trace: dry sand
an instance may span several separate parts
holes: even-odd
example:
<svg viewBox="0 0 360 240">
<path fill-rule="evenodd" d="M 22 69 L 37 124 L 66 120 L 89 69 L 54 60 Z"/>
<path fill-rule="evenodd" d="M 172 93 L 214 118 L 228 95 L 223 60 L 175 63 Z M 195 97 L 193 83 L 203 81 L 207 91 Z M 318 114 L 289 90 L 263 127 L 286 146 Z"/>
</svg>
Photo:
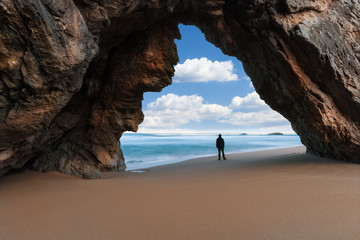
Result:
<svg viewBox="0 0 360 240">
<path fill-rule="evenodd" d="M 294 148 L 229 155 L 227 161 L 217 161 L 215 157 L 197 159 L 175 164 L 152 168 L 148 172 L 103 173 L 103 178 L 96 180 L 85 180 L 56 173 L 45 174 L 32 172 L 7 176 L 0 180 L 0 240 L 43 240 L 59 239 L 114 240 L 120 239 L 129 240 L 138 239 L 157 240 L 188 239 L 205 240 L 241 239 L 248 240 L 257 239 L 283 239 L 360 240 L 360 165 L 341 162 L 306 155 L 303 147 Z"/>
</svg>

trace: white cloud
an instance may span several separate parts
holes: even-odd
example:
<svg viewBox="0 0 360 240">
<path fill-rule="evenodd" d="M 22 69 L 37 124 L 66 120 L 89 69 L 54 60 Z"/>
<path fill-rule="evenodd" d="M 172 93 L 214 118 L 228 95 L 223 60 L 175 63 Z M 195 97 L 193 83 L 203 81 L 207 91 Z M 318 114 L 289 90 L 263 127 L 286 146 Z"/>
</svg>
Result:
<svg viewBox="0 0 360 240">
<path fill-rule="evenodd" d="M 155 101 L 148 104 L 148 110 L 144 111 L 145 118 L 143 123 L 140 126 L 144 128 L 175 128 L 183 124 L 185 124 L 191 121 L 199 122 L 203 120 L 218 120 L 222 118 L 230 116 L 232 111 L 229 107 L 216 104 L 210 104 L 204 103 L 204 99 L 200 96 L 196 95 L 186 96 L 188 95 L 180 96 L 173 94 L 168 94 L 162 96 Z"/>
<path fill-rule="evenodd" d="M 251 127 L 254 126 L 262 127 L 274 125 L 276 126 L 280 125 L 284 125 L 288 124 L 288 122 L 283 116 L 276 112 L 271 110 L 264 110 L 266 111 L 250 112 L 246 113 L 242 112 L 235 112 L 227 119 L 220 120 L 220 122 L 225 123 L 229 123 L 235 125 Z"/>
<path fill-rule="evenodd" d="M 233 73 L 234 69 L 234 66 L 231 60 L 227 61 L 221 61 L 223 62 L 215 61 L 213 62 L 204 57 L 202 58 L 188 59 L 182 64 L 177 64 L 175 67 L 175 73 L 174 82 L 203 82 L 216 81 L 221 82 L 234 81 L 238 80 L 237 74 Z"/>
<path fill-rule="evenodd" d="M 243 98 L 239 97 L 234 97 L 230 105 L 226 106 L 206 103 L 202 97 L 197 95 L 185 95 L 181 96 L 174 94 L 170 94 L 164 95 L 147 105 L 147 110 L 144 111 L 145 117 L 144 121 L 139 127 L 139 132 L 162 132 L 166 133 L 185 132 L 197 132 L 196 129 L 192 130 L 183 128 L 185 124 L 192 122 L 198 122 L 202 123 L 205 120 L 211 120 L 219 123 L 219 129 L 224 124 L 232 125 L 237 129 L 256 131 L 262 132 L 281 131 L 283 128 L 287 132 L 292 132 L 289 122 L 281 115 L 273 110 L 260 99 L 256 92 L 252 92 Z"/>
<path fill-rule="evenodd" d="M 261 100 L 259 95 L 254 91 L 255 92 L 250 93 L 246 96 L 242 98 L 238 96 L 234 97 L 229 107 L 233 109 L 239 109 L 243 108 L 248 109 L 270 109 L 268 105 L 262 100 Z"/>
<path fill-rule="evenodd" d="M 220 121 L 224 123 L 229 123 L 234 125 L 247 126 L 254 126 L 263 127 L 274 126 L 289 125 L 288 120 L 284 118 L 281 114 L 273 110 L 262 100 L 258 94 L 255 91 L 248 94 L 243 98 L 238 96 L 234 97 L 229 107 L 234 110 L 241 110 L 236 112 L 233 112 L 229 118 Z"/>
</svg>

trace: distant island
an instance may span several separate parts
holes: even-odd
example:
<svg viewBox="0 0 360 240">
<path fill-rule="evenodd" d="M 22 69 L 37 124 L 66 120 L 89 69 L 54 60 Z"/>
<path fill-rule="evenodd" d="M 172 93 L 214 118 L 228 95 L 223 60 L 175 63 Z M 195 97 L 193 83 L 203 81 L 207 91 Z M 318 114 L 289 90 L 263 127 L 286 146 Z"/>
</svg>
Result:
<svg viewBox="0 0 360 240">
<path fill-rule="evenodd" d="M 240 133 L 242 134 L 238 134 L 241 135 L 247 135 L 247 133 Z"/>
<path fill-rule="evenodd" d="M 272 133 L 267 134 L 269 135 L 285 135 L 283 133 L 279 132 L 276 132 Z"/>
</svg>

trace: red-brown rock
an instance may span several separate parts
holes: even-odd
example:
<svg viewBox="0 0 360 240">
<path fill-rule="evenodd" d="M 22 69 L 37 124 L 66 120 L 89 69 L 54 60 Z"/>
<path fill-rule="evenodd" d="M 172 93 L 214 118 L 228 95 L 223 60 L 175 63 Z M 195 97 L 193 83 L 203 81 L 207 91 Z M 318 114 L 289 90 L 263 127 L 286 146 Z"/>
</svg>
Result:
<svg viewBox="0 0 360 240">
<path fill-rule="evenodd" d="M 241 60 L 258 93 L 270 106 L 291 121 L 292 125 L 309 152 L 342 160 L 360 162 L 360 2 L 356 0 L 333 1 L 329 0 L 258 0 L 224 1 L 136 0 L 132 1 L 118 0 L 43 0 L 15 1 L 5 0 L 0 3 L 0 109 L 0 176 L 11 170 L 26 166 L 43 171 L 55 170 L 69 174 L 91 178 L 100 177 L 100 170 L 120 170 L 125 168 L 119 140 L 124 131 L 136 131 L 143 118 L 140 102 L 145 91 L 158 91 L 170 84 L 178 58 L 174 38 L 180 37 L 177 27 L 179 23 L 196 25 L 205 33 L 206 39 L 224 52 Z"/>
</svg>

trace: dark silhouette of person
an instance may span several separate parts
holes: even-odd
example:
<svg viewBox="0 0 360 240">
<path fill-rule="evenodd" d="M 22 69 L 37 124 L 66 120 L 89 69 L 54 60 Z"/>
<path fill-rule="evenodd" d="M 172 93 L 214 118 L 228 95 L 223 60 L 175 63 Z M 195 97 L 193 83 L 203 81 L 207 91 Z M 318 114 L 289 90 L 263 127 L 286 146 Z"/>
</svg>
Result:
<svg viewBox="0 0 360 240">
<path fill-rule="evenodd" d="M 220 133 L 216 141 L 216 146 L 218 150 L 218 160 L 220 160 L 220 153 L 222 153 L 223 160 L 226 160 L 224 152 L 225 143 L 223 137 L 222 139 L 221 135 Z"/>
</svg>

